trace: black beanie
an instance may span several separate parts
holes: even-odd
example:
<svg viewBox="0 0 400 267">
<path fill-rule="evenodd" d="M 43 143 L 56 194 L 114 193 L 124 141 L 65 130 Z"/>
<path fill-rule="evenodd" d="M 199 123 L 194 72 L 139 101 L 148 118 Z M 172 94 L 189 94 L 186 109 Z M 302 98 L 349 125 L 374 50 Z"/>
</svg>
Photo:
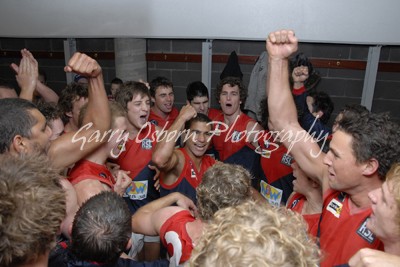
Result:
<svg viewBox="0 0 400 267">
<path fill-rule="evenodd" d="M 238 61 L 238 57 L 235 51 L 232 51 L 228 59 L 228 61 L 225 67 L 220 76 L 220 78 L 221 80 L 227 77 L 238 77 L 241 81 L 243 77 L 243 73 L 241 71 L 240 66 Z"/>
</svg>

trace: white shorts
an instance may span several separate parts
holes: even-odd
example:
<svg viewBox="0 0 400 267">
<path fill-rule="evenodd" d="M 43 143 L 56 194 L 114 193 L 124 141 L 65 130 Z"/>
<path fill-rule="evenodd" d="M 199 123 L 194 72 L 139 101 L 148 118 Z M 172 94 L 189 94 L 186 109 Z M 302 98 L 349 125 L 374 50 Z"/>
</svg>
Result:
<svg viewBox="0 0 400 267">
<path fill-rule="evenodd" d="M 132 233 L 131 239 L 132 245 L 128 254 L 132 259 L 137 259 L 137 254 L 143 249 L 144 243 L 144 242 L 149 243 L 160 243 L 160 239 L 159 236 L 146 236 L 142 234 Z"/>
</svg>

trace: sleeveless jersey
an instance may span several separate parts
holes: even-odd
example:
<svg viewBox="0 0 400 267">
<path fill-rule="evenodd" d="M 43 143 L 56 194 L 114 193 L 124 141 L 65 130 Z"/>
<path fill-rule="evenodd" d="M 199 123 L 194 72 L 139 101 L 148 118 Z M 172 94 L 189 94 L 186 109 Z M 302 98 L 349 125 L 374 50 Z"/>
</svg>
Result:
<svg viewBox="0 0 400 267">
<path fill-rule="evenodd" d="M 178 212 L 172 216 L 161 226 L 160 231 L 160 239 L 163 244 L 167 249 L 169 255 L 181 263 L 183 263 L 189 259 L 191 255 L 193 248 L 193 243 L 189 235 L 186 230 L 186 223 L 195 221 L 195 219 L 188 210 L 183 210 Z"/>
<path fill-rule="evenodd" d="M 253 175 L 252 184 L 253 188 L 259 189 L 259 178 L 262 172 L 260 164 L 260 155 L 255 152 L 255 147 L 250 142 L 246 141 L 247 137 L 247 133 L 246 128 L 249 122 L 254 122 L 253 119 L 243 113 L 241 113 L 233 124 L 227 129 L 225 129 L 224 124 L 220 125 L 214 125 L 214 130 L 216 134 L 213 136 L 212 141 L 215 151 L 216 150 L 218 159 L 226 163 L 237 164 L 242 166 L 246 169 Z M 215 120 L 224 123 L 224 115 L 220 114 Z"/>
<path fill-rule="evenodd" d="M 293 185 L 292 183 L 294 179 L 293 174 L 292 176 L 293 171 L 291 167 L 293 160 L 292 156 L 287 153 L 287 149 L 283 144 L 275 142 L 271 136 L 270 132 L 266 132 L 259 140 L 259 146 L 255 151 L 260 154 L 260 162 L 263 173 L 261 176 L 260 187 L 260 192 L 265 198 L 274 202 L 274 205 L 278 206 L 282 203 L 286 203 L 293 190 Z M 271 186 L 270 190 L 267 190 L 267 186 Z"/>
<path fill-rule="evenodd" d="M 166 119 L 161 118 L 161 117 L 156 114 L 151 110 L 150 111 L 149 117 L 148 120 L 153 124 L 162 128 L 166 125 L 165 129 L 169 129 L 169 128 L 178 116 L 179 112 L 177 108 L 173 107 L 170 113 Z"/>
<path fill-rule="evenodd" d="M 362 248 L 369 248 L 383 250 L 383 243 L 366 227 L 366 223 L 371 213 L 371 207 L 367 208 L 354 214 L 351 214 L 349 204 L 349 198 L 345 193 L 336 191 L 329 189 L 324 195 L 324 203 L 322 213 L 322 217 L 320 225 L 320 245 L 325 254 L 325 258 L 321 263 L 322 267 L 333 266 L 347 263 L 351 257 L 359 250 Z"/>
<path fill-rule="evenodd" d="M 301 194 L 296 192 L 288 201 L 286 207 L 289 209 L 301 214 L 302 212 L 305 201 L 307 201 L 304 195 Z M 315 237 L 317 236 L 318 226 L 321 214 L 317 213 L 318 214 L 304 214 L 302 215 L 308 225 L 308 233 Z"/>
<path fill-rule="evenodd" d="M 214 120 L 219 116 L 220 116 L 221 113 L 222 115 L 222 111 L 218 109 L 210 108 L 209 107 L 208 112 L 207 116 L 212 120 Z"/>
<path fill-rule="evenodd" d="M 159 192 L 155 189 L 154 184 L 155 183 L 154 178 L 156 172 L 148 167 L 151 162 L 153 150 L 156 144 L 156 130 L 154 124 L 147 124 L 149 125 L 139 132 L 136 138 L 128 140 L 125 145 L 125 151 L 121 153 L 116 162 L 120 167 L 120 169 L 131 172 L 128 174 L 132 180 L 131 184 L 127 189 L 123 196 L 129 207 L 132 213 L 135 213 L 137 209 L 154 200 L 159 198 Z"/>
<path fill-rule="evenodd" d="M 97 180 L 104 184 L 105 184 L 112 188 L 115 183 L 115 180 L 108 168 L 104 165 L 102 165 L 83 159 L 78 161 L 71 170 L 69 174 L 68 180 L 74 185 L 84 180 L 89 179 Z"/>
<path fill-rule="evenodd" d="M 172 184 L 168 185 L 163 182 L 163 173 L 161 173 L 160 186 L 161 186 L 160 195 L 163 196 L 173 192 L 179 192 L 185 195 L 191 199 L 195 203 L 197 202 L 196 197 L 196 188 L 200 183 L 202 179 L 204 172 L 216 162 L 212 157 L 205 155 L 203 156 L 201 164 L 201 168 L 202 169 L 198 170 L 188 154 L 185 148 L 178 148 L 183 154 L 185 159 L 185 163 L 182 171 L 180 175 L 176 181 Z"/>
</svg>

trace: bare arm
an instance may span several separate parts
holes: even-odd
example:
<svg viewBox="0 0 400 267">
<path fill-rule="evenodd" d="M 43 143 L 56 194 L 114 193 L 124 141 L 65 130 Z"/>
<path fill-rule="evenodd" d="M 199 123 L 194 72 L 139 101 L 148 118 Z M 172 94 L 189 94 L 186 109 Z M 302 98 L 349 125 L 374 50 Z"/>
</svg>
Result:
<svg viewBox="0 0 400 267">
<path fill-rule="evenodd" d="M 132 217 L 132 228 L 133 232 L 137 233 L 141 233 L 147 235 L 158 235 L 161 227 L 167 219 L 176 213 L 180 211 L 185 209 L 196 210 L 194 203 L 188 198 L 178 192 L 174 192 L 166 196 L 153 201 L 137 210 L 135 214 Z M 179 207 L 169 207 L 174 204 L 177 203 Z"/>
<path fill-rule="evenodd" d="M 152 161 L 159 169 L 164 171 L 168 171 L 172 169 L 177 166 L 178 162 L 178 156 L 175 150 L 175 142 L 178 136 L 176 135 L 172 135 L 173 132 L 177 134 L 181 132 L 186 122 L 187 121 L 196 116 L 196 112 L 194 108 L 190 105 L 185 105 L 181 110 L 178 116 L 174 122 L 171 126 L 160 138 L 161 142 L 158 142 L 153 152 Z M 175 136 L 175 138 L 166 138 L 169 136 Z"/>
<path fill-rule="evenodd" d="M 386 252 L 371 249 L 367 248 L 363 248 L 356 253 L 349 261 L 349 266 L 352 267 L 391 267 L 400 266 L 400 257 L 396 255 L 390 254 Z"/>
<path fill-rule="evenodd" d="M 267 82 L 267 91 L 270 120 L 275 131 L 278 131 L 285 135 L 280 136 L 284 144 L 290 151 L 305 173 L 311 178 L 321 182 L 324 180 L 325 168 L 322 161 L 322 156 L 320 152 L 318 157 L 319 147 L 310 136 L 299 124 L 297 118 L 297 113 L 293 98 L 291 94 L 289 80 L 288 60 L 289 56 L 297 50 L 298 41 L 293 31 L 283 30 L 275 32 L 269 34 L 266 44 L 269 56 L 269 64 Z"/>
<path fill-rule="evenodd" d="M 50 88 L 44 84 L 39 81 L 37 81 L 36 88 L 36 92 L 42 97 L 45 102 L 50 102 L 57 103 L 59 98 L 57 94 Z"/>
<path fill-rule="evenodd" d="M 11 64 L 11 68 L 15 71 L 16 75 L 16 79 L 21 90 L 19 97 L 27 100 L 32 101 L 34 92 L 38 81 L 38 64 L 31 53 L 27 49 L 23 49 L 21 52 L 22 59 L 21 60 L 19 66 L 14 63 Z"/>
<path fill-rule="evenodd" d="M 83 127 L 76 132 L 66 133 L 59 138 L 52 142 L 48 153 L 55 166 L 64 168 L 76 162 L 97 148 L 108 139 L 106 138 L 100 138 L 90 141 L 97 133 L 102 137 L 106 131 L 110 129 L 110 112 L 108 106 L 108 100 L 104 86 L 102 70 L 99 64 L 93 59 L 84 54 L 79 53 L 75 53 L 65 68 L 65 72 L 74 72 L 87 77 L 89 81 L 88 98 L 88 104 L 85 116 L 83 120 Z"/>
</svg>

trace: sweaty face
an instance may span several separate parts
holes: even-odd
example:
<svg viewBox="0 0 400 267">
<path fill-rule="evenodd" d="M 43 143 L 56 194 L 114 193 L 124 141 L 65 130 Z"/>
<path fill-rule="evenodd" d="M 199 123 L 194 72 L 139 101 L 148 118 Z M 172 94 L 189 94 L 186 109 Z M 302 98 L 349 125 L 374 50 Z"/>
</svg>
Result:
<svg viewBox="0 0 400 267">
<path fill-rule="evenodd" d="M 332 189 L 345 192 L 349 194 L 359 189 L 360 184 L 362 180 L 361 178 L 364 164 L 356 162 L 356 159 L 352 147 L 353 137 L 342 131 L 338 130 L 333 135 L 329 150 L 324 159 L 324 163 L 328 168 L 329 185 Z"/>
<path fill-rule="evenodd" d="M 40 111 L 36 109 L 29 110 L 29 112 L 35 119 L 37 121 L 35 125 L 31 128 L 31 136 L 28 138 L 24 138 L 26 142 L 27 146 L 25 153 L 29 154 L 34 153 L 43 153 L 47 154 L 48 149 L 50 145 L 50 136 L 52 135 L 52 131 L 48 125 L 47 125 L 45 117 L 40 113 Z"/>
<path fill-rule="evenodd" d="M 173 107 L 174 101 L 174 93 L 172 88 L 170 87 L 163 87 L 161 86 L 156 89 L 155 96 L 152 100 L 154 103 L 154 107 L 153 107 L 158 114 L 162 114 L 162 113 L 167 116 L 171 111 Z"/>
<path fill-rule="evenodd" d="M 209 103 L 209 98 L 206 96 L 197 96 L 193 98 L 193 99 L 190 103 L 196 111 L 197 113 L 201 113 L 207 115 L 208 115 Z"/>
<path fill-rule="evenodd" d="M 143 95 L 137 94 L 137 95 L 133 97 L 131 101 L 127 103 L 127 116 L 130 123 L 136 130 L 140 130 L 143 125 L 145 125 L 148 120 L 150 108 L 150 100 L 148 96 L 147 95 Z"/>
<path fill-rule="evenodd" d="M 211 125 L 207 125 L 207 123 L 205 122 L 198 122 L 198 121 L 191 124 L 189 135 L 190 133 L 190 136 L 186 136 L 187 140 L 185 143 L 185 147 L 189 153 L 190 153 L 196 157 L 202 157 L 208 149 L 211 137 L 212 136 L 211 131 Z"/>
<path fill-rule="evenodd" d="M 398 226 L 396 217 L 398 212 L 398 208 L 396 203 L 395 198 L 392 192 L 392 184 L 385 181 L 381 187 L 369 192 L 368 197 L 370 198 L 372 205 L 371 204 L 372 211 L 371 216 L 367 223 L 367 227 L 379 238 L 384 242 L 391 239 L 395 240 L 399 240 L 400 236 L 399 226 Z"/>
<path fill-rule="evenodd" d="M 219 102 L 224 115 L 232 115 L 239 114 L 240 112 L 240 103 L 241 105 L 239 88 L 237 85 L 233 86 L 228 85 L 230 84 L 225 84 L 222 88 L 220 95 L 220 99 Z"/>
</svg>

